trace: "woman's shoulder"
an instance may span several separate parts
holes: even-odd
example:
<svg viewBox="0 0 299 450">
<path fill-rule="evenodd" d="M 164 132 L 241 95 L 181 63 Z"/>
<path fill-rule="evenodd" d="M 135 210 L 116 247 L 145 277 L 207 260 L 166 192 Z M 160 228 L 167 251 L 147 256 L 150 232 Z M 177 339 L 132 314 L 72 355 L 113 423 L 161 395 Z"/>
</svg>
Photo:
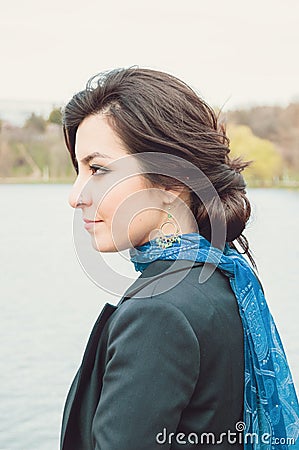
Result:
<svg viewBox="0 0 299 450">
<path fill-rule="evenodd" d="M 201 340 L 205 334 L 209 336 L 211 332 L 223 336 L 237 332 L 242 333 L 242 328 L 236 300 L 228 279 L 219 269 L 215 269 L 204 283 L 200 283 L 200 274 L 204 265 L 196 265 L 182 273 L 178 277 L 178 272 L 174 270 L 152 280 L 146 288 L 146 294 L 142 297 L 142 290 L 138 292 L 138 297 L 133 296 L 120 304 L 113 315 L 111 322 L 111 328 L 117 323 L 121 322 L 127 325 L 133 321 L 137 321 L 144 326 L 153 326 L 157 323 L 161 324 L 161 317 L 165 321 L 172 322 L 174 327 L 179 325 L 188 327 Z M 162 261 L 159 266 L 170 267 Z"/>
<path fill-rule="evenodd" d="M 166 261 L 162 260 L 151 263 L 152 271 L 145 269 L 144 274 L 146 274 L 148 279 L 152 277 L 149 285 L 144 290 L 138 291 L 136 300 L 141 302 L 140 307 L 145 307 L 150 300 L 153 308 L 159 307 L 160 302 L 165 305 L 171 305 L 182 311 L 187 317 L 195 313 L 197 317 L 206 320 L 212 313 L 224 315 L 231 313 L 235 314 L 238 310 L 237 301 L 230 284 L 229 278 L 218 268 L 210 264 L 195 264 L 189 261 L 180 260 L 178 265 L 174 265 L 172 261 Z M 130 298 L 134 299 L 135 295 Z"/>
</svg>

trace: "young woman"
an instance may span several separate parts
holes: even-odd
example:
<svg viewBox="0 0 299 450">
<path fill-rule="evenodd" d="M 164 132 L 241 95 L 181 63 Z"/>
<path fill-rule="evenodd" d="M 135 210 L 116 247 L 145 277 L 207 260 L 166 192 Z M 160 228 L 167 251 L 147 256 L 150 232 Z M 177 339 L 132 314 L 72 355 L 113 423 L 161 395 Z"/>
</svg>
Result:
<svg viewBox="0 0 299 450">
<path fill-rule="evenodd" d="M 61 434 L 61 450 L 134 450 L 214 448 L 225 449 L 295 448 L 299 430 L 298 403 L 284 351 L 255 270 L 255 265 L 246 240 L 242 233 L 250 216 L 250 204 L 246 196 L 246 186 L 241 171 L 249 164 L 239 158 L 229 159 L 229 142 L 213 111 L 187 84 L 168 74 L 148 69 L 130 68 L 103 72 L 90 81 L 84 91 L 75 94 L 63 111 L 63 126 L 66 144 L 78 175 L 69 197 L 70 205 L 82 210 L 82 224 L 90 234 L 93 247 L 100 252 L 113 252 L 129 249 L 130 260 L 141 274 L 125 293 L 116 306 L 106 303 L 92 330 L 81 364 L 71 386 L 65 405 Z M 236 248 L 235 240 L 248 258 Z"/>
</svg>

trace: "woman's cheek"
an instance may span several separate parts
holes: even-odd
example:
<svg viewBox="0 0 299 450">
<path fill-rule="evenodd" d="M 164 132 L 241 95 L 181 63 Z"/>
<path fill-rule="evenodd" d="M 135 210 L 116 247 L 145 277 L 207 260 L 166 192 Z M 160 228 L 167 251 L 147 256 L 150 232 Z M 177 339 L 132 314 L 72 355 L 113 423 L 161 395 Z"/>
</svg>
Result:
<svg viewBox="0 0 299 450">
<path fill-rule="evenodd" d="M 115 187 L 105 195 L 98 207 L 98 214 L 101 218 L 103 220 L 110 224 L 111 224 L 112 220 L 117 220 L 118 216 L 121 217 L 122 213 L 123 206 L 121 207 L 122 202 L 126 199 L 126 192 L 122 191 L 119 187 Z"/>
<path fill-rule="evenodd" d="M 102 191 L 98 204 L 97 216 L 103 220 L 115 230 L 115 227 L 120 227 L 123 233 L 124 226 L 128 230 L 132 221 L 135 225 L 137 220 L 141 226 L 144 209 L 147 210 L 147 204 L 152 203 L 152 198 L 150 195 L 151 203 L 148 199 L 149 193 L 145 188 L 143 179 L 140 177 L 131 177 L 119 182 L 115 185 L 106 186 L 104 190 L 105 192 Z"/>
</svg>

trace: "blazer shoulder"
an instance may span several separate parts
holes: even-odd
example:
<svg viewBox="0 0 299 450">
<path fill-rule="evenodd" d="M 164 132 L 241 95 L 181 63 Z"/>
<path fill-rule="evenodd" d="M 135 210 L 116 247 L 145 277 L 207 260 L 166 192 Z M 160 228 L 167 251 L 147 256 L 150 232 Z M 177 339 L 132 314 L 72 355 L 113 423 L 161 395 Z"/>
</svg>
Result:
<svg viewBox="0 0 299 450">
<path fill-rule="evenodd" d="M 119 305 L 110 319 L 108 332 L 113 333 L 115 329 L 126 328 L 126 327 L 138 324 L 147 328 L 151 327 L 152 329 L 161 326 L 162 321 L 167 321 L 169 326 L 174 328 L 178 326 L 186 330 L 195 338 L 192 328 L 183 311 L 174 304 L 170 302 L 166 302 L 162 297 L 157 296 L 153 298 L 145 297 L 131 298 Z"/>
<path fill-rule="evenodd" d="M 182 312 L 195 332 L 200 342 L 205 336 L 209 336 L 213 333 L 221 339 L 231 334 L 232 339 L 241 337 L 242 333 L 242 325 L 237 300 L 230 284 L 228 277 L 217 268 L 204 283 L 199 283 L 199 278 L 202 267 L 193 267 L 182 280 L 178 281 L 175 276 L 169 275 L 168 277 L 160 278 L 155 284 L 152 291 L 151 298 L 152 303 L 161 302 L 165 305 L 169 304 L 174 306 Z"/>
<path fill-rule="evenodd" d="M 188 309 L 192 309 L 195 305 L 199 308 L 199 312 L 203 314 L 209 310 L 216 310 L 224 308 L 229 309 L 235 309 L 236 305 L 236 298 L 232 290 L 228 277 L 219 269 L 215 268 L 204 282 L 201 282 L 200 277 L 203 266 L 197 266 L 186 271 L 182 277 L 178 278 L 175 274 L 171 273 L 165 277 L 159 278 L 153 285 L 151 295 L 151 300 L 159 300 L 167 303 L 171 303 L 186 314 Z"/>
<path fill-rule="evenodd" d="M 232 335 L 232 339 L 242 334 L 242 327 L 235 295 L 232 290 L 227 276 L 216 268 L 208 279 L 203 284 L 198 281 L 203 266 L 194 266 L 179 273 L 183 276 L 178 277 L 178 273 L 171 272 L 152 281 L 143 289 L 139 290 L 137 297 L 133 296 L 120 304 L 112 316 L 109 331 L 113 329 L 115 325 L 125 326 L 133 322 L 148 325 L 152 327 L 158 326 L 157 318 L 162 317 L 167 321 L 176 318 L 180 318 L 180 323 L 188 327 L 191 333 L 195 334 L 199 343 L 212 334 L 221 341 L 224 336 Z"/>
</svg>

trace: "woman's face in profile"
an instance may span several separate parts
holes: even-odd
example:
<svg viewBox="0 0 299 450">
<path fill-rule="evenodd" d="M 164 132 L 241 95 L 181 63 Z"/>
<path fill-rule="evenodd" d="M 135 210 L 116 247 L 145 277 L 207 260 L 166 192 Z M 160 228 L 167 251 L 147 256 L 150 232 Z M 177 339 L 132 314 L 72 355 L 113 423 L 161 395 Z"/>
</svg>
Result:
<svg viewBox="0 0 299 450">
<path fill-rule="evenodd" d="M 104 252 L 115 252 L 140 245 L 155 237 L 162 221 L 165 216 L 165 205 L 163 206 L 161 191 L 157 188 L 151 188 L 148 182 L 140 173 L 141 171 L 134 156 L 129 154 L 121 140 L 110 125 L 104 115 L 98 114 L 86 117 L 79 126 L 76 135 L 76 143 L 75 152 L 78 163 L 78 174 L 69 196 L 69 202 L 72 207 L 82 209 L 82 224 L 90 234 L 92 238 L 92 245 L 96 250 Z M 77 204 L 80 198 L 80 204 Z"/>
</svg>

